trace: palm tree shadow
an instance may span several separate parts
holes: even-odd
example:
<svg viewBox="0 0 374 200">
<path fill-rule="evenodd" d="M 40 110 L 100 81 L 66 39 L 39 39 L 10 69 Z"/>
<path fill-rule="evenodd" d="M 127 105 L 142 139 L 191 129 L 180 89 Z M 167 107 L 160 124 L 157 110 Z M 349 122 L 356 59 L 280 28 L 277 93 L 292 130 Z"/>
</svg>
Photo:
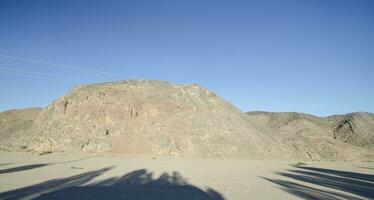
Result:
<svg viewBox="0 0 374 200">
<path fill-rule="evenodd" d="M 5 169 L 0 170 L 0 174 L 10 173 L 22 171 L 31 170 L 37 168 L 43 167 L 48 165 L 50 164 L 33 164 L 31 165 L 25 165 L 11 168 Z"/>
<path fill-rule="evenodd" d="M 297 169 L 288 170 L 285 172 L 277 172 L 276 174 L 286 177 L 297 182 L 283 180 L 281 179 L 272 179 L 261 177 L 264 179 L 272 182 L 280 186 L 282 190 L 299 197 L 306 199 L 374 199 L 374 175 L 347 171 L 343 171 L 312 167 L 301 167 L 293 166 Z"/>
<path fill-rule="evenodd" d="M 15 190 L 0 193 L 0 199 L 18 199 L 22 198 L 33 199 L 103 199 L 136 200 L 157 199 L 170 200 L 174 199 L 187 200 L 224 200 L 223 196 L 218 192 L 210 188 L 205 191 L 188 183 L 186 179 L 178 172 L 174 172 L 170 174 L 164 173 L 157 178 L 153 178 L 153 173 L 143 169 L 137 170 L 126 174 L 118 178 L 109 178 L 98 182 L 90 183 L 94 178 L 113 168 L 105 168 L 103 169 L 89 172 L 67 178 L 51 180 L 38 184 Z"/>
</svg>

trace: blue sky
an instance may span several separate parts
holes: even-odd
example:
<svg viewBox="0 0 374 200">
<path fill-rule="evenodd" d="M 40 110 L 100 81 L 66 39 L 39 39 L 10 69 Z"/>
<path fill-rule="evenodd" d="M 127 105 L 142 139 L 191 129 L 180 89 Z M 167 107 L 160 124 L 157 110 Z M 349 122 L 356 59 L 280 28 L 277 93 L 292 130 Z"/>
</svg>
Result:
<svg viewBox="0 0 374 200">
<path fill-rule="evenodd" d="M 172 0 L 168 1 L 152 0 L 115 1 L 69 0 L 1 0 L 0 8 L 0 110 L 37 106 L 46 106 L 55 98 L 64 94 L 75 85 L 81 83 L 131 79 L 152 79 L 168 81 L 174 83 L 197 83 L 215 92 L 244 111 L 260 110 L 305 112 L 321 116 L 358 111 L 374 112 L 374 2 L 369 0 L 287 0 L 243 1 Z"/>
</svg>

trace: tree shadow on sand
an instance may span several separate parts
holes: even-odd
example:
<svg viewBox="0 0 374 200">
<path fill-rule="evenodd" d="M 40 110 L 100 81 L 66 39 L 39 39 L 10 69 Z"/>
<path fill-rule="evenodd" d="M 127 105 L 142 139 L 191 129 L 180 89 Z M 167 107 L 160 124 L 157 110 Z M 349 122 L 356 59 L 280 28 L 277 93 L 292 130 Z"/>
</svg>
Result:
<svg viewBox="0 0 374 200">
<path fill-rule="evenodd" d="M 11 168 L 5 169 L 0 170 L 0 174 L 10 173 L 22 171 L 31 170 L 37 168 L 43 167 L 48 165 L 50 164 L 33 164 L 31 165 L 25 165 Z"/>
<path fill-rule="evenodd" d="M 276 174 L 298 181 L 298 183 L 279 179 L 262 178 L 281 186 L 281 189 L 289 193 L 305 199 L 374 199 L 374 175 L 361 173 L 328 169 L 312 167 L 295 167 L 296 169 L 276 173 Z M 318 185 L 318 188 L 314 187 Z"/>
<path fill-rule="evenodd" d="M 2 193 L 0 193 L 0 199 L 88 199 L 97 199 L 142 200 L 151 199 L 174 200 L 224 200 L 223 196 L 218 192 L 210 188 L 205 191 L 188 183 L 177 171 L 170 174 L 164 173 L 159 177 L 154 179 L 153 174 L 144 169 L 134 171 L 126 174 L 120 177 L 107 179 L 92 183 L 89 182 L 114 167 L 110 167 L 92 171 L 62 179 L 56 179 L 44 182 L 34 185 Z"/>
</svg>

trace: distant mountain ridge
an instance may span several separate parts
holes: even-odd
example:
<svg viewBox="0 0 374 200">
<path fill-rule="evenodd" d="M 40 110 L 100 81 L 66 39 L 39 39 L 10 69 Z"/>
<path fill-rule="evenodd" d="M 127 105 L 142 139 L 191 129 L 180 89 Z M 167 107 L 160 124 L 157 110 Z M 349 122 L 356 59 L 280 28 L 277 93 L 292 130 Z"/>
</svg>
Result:
<svg viewBox="0 0 374 200">
<path fill-rule="evenodd" d="M 362 112 L 356 112 L 339 115 L 333 115 L 325 117 L 320 117 L 309 114 L 304 113 L 290 112 L 274 112 L 256 111 L 246 113 L 252 117 L 263 115 L 269 116 L 269 120 L 265 122 L 267 122 L 265 126 L 272 128 L 280 128 L 296 120 L 305 120 L 310 122 L 322 128 L 326 128 L 328 132 L 332 132 L 332 137 L 347 143 L 358 146 L 368 146 L 370 147 L 374 145 L 374 113 Z"/>
</svg>

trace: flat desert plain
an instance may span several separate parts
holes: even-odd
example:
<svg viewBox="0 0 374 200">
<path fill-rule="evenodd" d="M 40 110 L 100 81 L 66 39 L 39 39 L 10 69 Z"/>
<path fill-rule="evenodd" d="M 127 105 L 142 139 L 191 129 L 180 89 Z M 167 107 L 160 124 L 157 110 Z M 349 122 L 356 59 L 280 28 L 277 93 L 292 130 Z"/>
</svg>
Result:
<svg viewBox="0 0 374 200">
<path fill-rule="evenodd" d="M 293 165 L 299 161 L 268 161 L 229 159 L 198 159 L 142 156 L 94 155 L 66 155 L 52 154 L 42 155 L 23 153 L 0 152 L 0 199 L 137 199 L 141 200 L 146 199 L 215 199 L 220 200 L 265 199 L 374 199 L 374 162 L 310 161 L 305 161 L 300 165 Z"/>
</svg>

